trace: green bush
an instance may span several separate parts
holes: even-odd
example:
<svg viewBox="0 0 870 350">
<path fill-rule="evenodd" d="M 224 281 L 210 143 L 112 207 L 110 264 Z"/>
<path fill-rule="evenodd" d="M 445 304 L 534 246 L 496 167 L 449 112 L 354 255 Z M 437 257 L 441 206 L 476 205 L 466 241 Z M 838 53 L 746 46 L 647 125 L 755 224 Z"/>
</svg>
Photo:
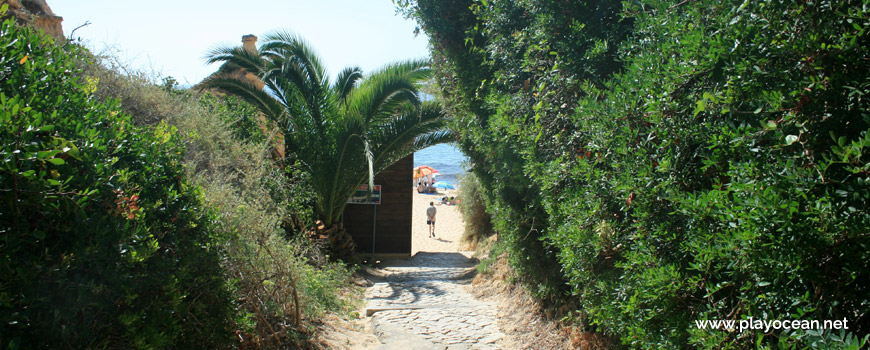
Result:
<svg viewBox="0 0 870 350">
<path fill-rule="evenodd" d="M 183 162 L 188 177 L 192 183 L 202 188 L 204 204 L 216 214 L 214 230 L 221 235 L 231 237 L 226 246 L 226 257 L 221 264 L 227 283 L 231 285 L 236 305 L 237 321 L 233 326 L 236 339 L 246 348 L 304 348 L 316 330 L 315 326 L 326 313 L 349 317 L 361 300 L 359 289 L 350 284 L 350 269 L 341 265 L 331 264 L 307 239 L 291 233 L 313 223 L 312 197 L 305 177 L 293 168 L 281 169 L 272 159 L 274 141 L 267 141 L 273 136 L 262 131 L 258 114 L 251 106 L 236 98 L 176 87 L 171 78 L 160 79 L 117 65 L 110 55 L 102 55 L 99 65 L 89 66 L 85 73 L 91 79 L 98 82 L 95 95 L 100 99 L 118 99 L 123 106 L 137 106 L 148 110 L 145 116 L 132 116 L 137 123 L 148 125 L 164 122 L 177 128 L 186 149 Z"/>
<path fill-rule="evenodd" d="M 468 173 L 460 179 L 460 188 L 458 197 L 461 201 L 460 210 L 463 216 L 464 226 L 464 231 L 460 243 L 471 250 L 475 250 L 479 243 L 491 235 L 493 231 L 491 217 L 486 211 L 483 193 L 479 181 L 474 173 Z"/>
<path fill-rule="evenodd" d="M 581 325 L 619 338 L 628 346 L 640 348 L 860 347 L 870 332 L 870 252 L 870 210 L 870 168 L 865 151 L 870 144 L 870 39 L 868 1 L 814 1 L 810 2 L 748 1 L 469 1 L 401 1 L 430 36 L 443 97 L 456 108 L 454 126 L 484 188 L 500 239 L 522 242 L 527 233 L 517 228 L 530 221 L 543 224 L 534 244 L 507 245 L 513 260 L 555 254 L 560 273 L 542 284 L 532 278 L 534 291 L 548 285 L 557 293 L 561 283 L 581 306 Z M 844 331 L 790 330 L 731 332 L 696 328 L 694 320 L 748 320 L 805 320 L 848 319 L 850 328 Z"/>
<path fill-rule="evenodd" d="M 265 144 L 245 143 L 230 137 L 231 131 L 228 124 L 213 121 L 216 115 L 205 114 L 195 99 L 186 102 L 191 108 L 178 121 L 180 129 L 187 130 L 196 137 L 190 140 L 191 155 L 187 163 L 192 181 L 203 187 L 206 204 L 220 213 L 217 219 L 219 230 L 235 237 L 228 246 L 228 257 L 223 263 L 224 270 L 233 284 L 239 310 L 245 321 L 237 325 L 237 330 L 245 345 L 263 348 L 299 348 L 314 331 L 313 326 L 326 312 L 348 315 L 360 299 L 356 293 L 347 293 L 350 279 L 350 270 L 342 265 L 331 264 L 307 239 L 300 236 L 287 240 L 283 226 L 289 216 L 311 217 L 311 210 L 300 200 L 307 198 L 304 185 L 289 186 L 285 176 L 269 160 Z"/>
<path fill-rule="evenodd" d="M 28 29 L 18 28 L 8 21 L 0 27 L 0 203 L 0 346 L 11 348 L 223 348 L 231 342 L 232 303 L 220 266 L 222 247 L 227 237 L 213 235 L 213 215 L 202 207 L 201 193 L 187 183 L 181 162 L 182 147 L 173 127 L 161 122 L 152 131 L 134 126 L 115 101 L 97 101 L 93 96 L 95 81 L 77 78 L 77 65 L 86 54 L 77 45 L 62 47 Z"/>
</svg>

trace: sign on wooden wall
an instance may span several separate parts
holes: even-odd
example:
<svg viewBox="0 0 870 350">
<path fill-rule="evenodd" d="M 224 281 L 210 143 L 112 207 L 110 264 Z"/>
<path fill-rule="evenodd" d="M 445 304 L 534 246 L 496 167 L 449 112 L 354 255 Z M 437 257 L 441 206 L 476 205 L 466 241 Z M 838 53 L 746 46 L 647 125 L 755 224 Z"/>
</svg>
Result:
<svg viewBox="0 0 870 350">
<path fill-rule="evenodd" d="M 377 205 L 381 204 L 381 185 L 374 185 L 370 199 L 368 193 L 368 185 L 361 185 L 354 194 L 348 201 L 349 204 L 370 204 Z"/>
</svg>

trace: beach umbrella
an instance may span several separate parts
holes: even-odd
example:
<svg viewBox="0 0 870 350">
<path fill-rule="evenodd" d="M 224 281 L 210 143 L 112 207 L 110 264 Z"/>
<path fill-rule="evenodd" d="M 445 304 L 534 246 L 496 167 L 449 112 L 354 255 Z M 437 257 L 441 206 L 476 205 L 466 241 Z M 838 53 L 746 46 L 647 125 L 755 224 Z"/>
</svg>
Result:
<svg viewBox="0 0 870 350">
<path fill-rule="evenodd" d="M 433 187 L 445 189 L 455 189 L 455 186 L 454 186 L 448 182 L 444 181 L 439 181 L 435 183 L 434 182 Z"/>
<path fill-rule="evenodd" d="M 413 173 L 414 175 L 414 179 L 418 179 L 425 176 L 431 175 L 435 173 L 438 173 L 438 170 L 426 165 L 422 165 L 415 168 Z"/>
</svg>

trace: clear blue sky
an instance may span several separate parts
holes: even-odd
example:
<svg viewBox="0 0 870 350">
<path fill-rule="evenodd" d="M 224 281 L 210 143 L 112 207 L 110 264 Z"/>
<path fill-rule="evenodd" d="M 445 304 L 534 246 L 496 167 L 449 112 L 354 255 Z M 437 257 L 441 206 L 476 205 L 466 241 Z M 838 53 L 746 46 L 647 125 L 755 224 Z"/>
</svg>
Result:
<svg viewBox="0 0 870 350">
<path fill-rule="evenodd" d="M 204 59 L 206 52 L 216 44 L 240 45 L 243 34 L 254 34 L 258 36 L 276 29 L 289 29 L 301 35 L 312 44 L 323 60 L 332 77 L 345 66 L 357 65 L 367 72 L 395 60 L 428 57 L 427 38 L 422 34 L 416 38 L 413 33 L 414 23 L 395 14 L 395 7 L 391 0 L 271 0 L 228 1 L 220 0 L 160 0 L 138 1 L 100 0 L 46 0 L 56 15 L 62 16 L 65 35 L 69 36 L 74 28 L 88 21 L 92 24 L 75 32 L 74 36 L 82 38 L 88 47 L 100 52 L 106 45 L 120 49 L 119 58 L 136 69 L 173 76 L 182 84 L 195 84 L 217 69 L 218 65 L 205 66 Z"/>
</svg>

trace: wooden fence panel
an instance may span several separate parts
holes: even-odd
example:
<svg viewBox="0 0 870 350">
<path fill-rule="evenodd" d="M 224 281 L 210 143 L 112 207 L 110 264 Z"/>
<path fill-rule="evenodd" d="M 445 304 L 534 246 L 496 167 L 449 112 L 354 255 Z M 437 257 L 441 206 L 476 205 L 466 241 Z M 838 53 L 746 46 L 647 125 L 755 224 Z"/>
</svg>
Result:
<svg viewBox="0 0 870 350">
<path fill-rule="evenodd" d="M 376 254 L 402 255 L 411 255 L 411 243 L 413 192 L 413 154 L 404 158 L 375 177 L 374 183 L 381 186 L 381 205 L 350 204 L 345 208 L 343 220 L 345 227 L 353 238 L 357 246 L 356 253 L 372 254 L 373 227 L 375 229 L 374 236 L 374 249 Z"/>
</svg>

